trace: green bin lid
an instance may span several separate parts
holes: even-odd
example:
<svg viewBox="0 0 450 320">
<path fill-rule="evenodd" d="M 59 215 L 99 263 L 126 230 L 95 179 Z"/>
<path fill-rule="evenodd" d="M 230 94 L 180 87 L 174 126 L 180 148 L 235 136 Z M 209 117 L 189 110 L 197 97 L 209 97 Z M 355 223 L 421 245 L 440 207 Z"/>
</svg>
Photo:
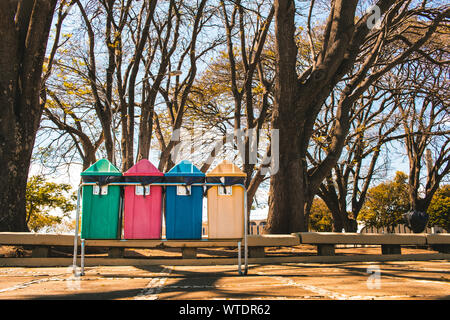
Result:
<svg viewBox="0 0 450 320">
<path fill-rule="evenodd" d="M 106 159 L 101 159 L 92 165 L 87 169 L 81 173 L 81 176 L 98 175 L 119 176 L 123 175 L 122 174 L 111 162 Z"/>
</svg>

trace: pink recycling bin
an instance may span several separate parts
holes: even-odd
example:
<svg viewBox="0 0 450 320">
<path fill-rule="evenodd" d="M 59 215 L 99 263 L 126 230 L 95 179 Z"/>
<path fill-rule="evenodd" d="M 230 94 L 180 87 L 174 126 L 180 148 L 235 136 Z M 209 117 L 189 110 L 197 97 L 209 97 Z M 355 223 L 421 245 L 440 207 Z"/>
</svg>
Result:
<svg viewBox="0 0 450 320">
<path fill-rule="evenodd" d="M 162 186 L 151 186 L 150 184 L 162 181 L 163 175 L 148 159 L 143 159 L 123 174 L 125 182 L 141 183 L 140 185 L 124 187 L 124 239 L 161 239 L 161 217 L 162 195 Z"/>
</svg>

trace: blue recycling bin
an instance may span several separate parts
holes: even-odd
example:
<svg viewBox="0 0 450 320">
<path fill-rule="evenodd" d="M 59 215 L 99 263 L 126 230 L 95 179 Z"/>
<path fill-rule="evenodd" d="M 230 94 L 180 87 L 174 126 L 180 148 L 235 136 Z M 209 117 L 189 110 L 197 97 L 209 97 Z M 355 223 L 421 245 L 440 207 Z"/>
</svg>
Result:
<svg viewBox="0 0 450 320">
<path fill-rule="evenodd" d="M 187 185 L 171 186 L 166 186 L 165 205 L 165 217 L 166 239 L 188 239 L 190 240 L 201 239 L 202 233 L 202 218 L 203 196 L 203 186 L 190 186 L 194 183 L 203 183 L 206 175 L 203 173 L 189 161 L 183 160 L 164 175 L 165 182 L 170 183 L 182 183 Z"/>
</svg>

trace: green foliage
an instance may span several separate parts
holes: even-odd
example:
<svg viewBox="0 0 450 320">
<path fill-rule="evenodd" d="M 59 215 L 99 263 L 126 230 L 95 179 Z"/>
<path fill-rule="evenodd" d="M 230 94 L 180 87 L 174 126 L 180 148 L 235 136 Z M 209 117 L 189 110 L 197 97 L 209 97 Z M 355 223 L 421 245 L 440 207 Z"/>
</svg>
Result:
<svg viewBox="0 0 450 320">
<path fill-rule="evenodd" d="M 450 232 L 450 185 L 444 185 L 438 189 L 433 197 L 430 205 L 427 211 L 429 215 L 429 221 L 428 225 L 431 227 L 436 225 L 441 227 Z"/>
<path fill-rule="evenodd" d="M 332 232 L 332 216 L 330 211 L 322 199 L 315 197 L 310 212 L 309 220 L 311 229 L 317 232 Z"/>
<path fill-rule="evenodd" d="M 388 232 L 392 232 L 396 226 L 402 222 L 402 214 L 403 214 L 409 211 L 409 209 L 407 175 L 402 172 L 398 171 L 395 176 L 394 180 L 385 182 L 369 189 L 364 205 L 358 217 L 366 226 L 379 228 L 386 227 Z"/>
<path fill-rule="evenodd" d="M 68 216 L 70 212 L 74 210 L 75 206 L 73 202 L 75 198 L 75 194 L 70 195 L 71 186 L 67 184 L 59 184 L 52 182 L 47 182 L 43 175 L 35 175 L 29 179 L 27 184 L 26 197 L 27 223 L 30 230 L 37 231 L 47 227 L 52 227 L 62 222 L 63 217 Z M 49 212 L 55 209 L 60 209 L 62 213 L 62 216 L 51 215 Z"/>
</svg>

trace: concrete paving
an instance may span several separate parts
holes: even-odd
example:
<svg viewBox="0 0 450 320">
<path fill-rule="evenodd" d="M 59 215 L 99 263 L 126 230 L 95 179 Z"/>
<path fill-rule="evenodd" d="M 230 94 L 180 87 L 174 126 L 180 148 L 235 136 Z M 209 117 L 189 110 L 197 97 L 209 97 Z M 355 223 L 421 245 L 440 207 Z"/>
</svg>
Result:
<svg viewBox="0 0 450 320">
<path fill-rule="evenodd" d="M 50 267 L 41 268 L 21 267 L 8 267 L 0 268 L 0 299 L 68 299 L 173 300 L 177 299 L 192 300 L 254 299 L 289 300 L 357 300 L 380 299 L 386 300 L 433 299 L 443 299 L 450 300 L 450 261 L 446 260 L 428 261 L 362 262 L 325 264 L 313 263 L 288 263 L 273 265 L 250 265 L 247 276 L 239 276 L 235 266 L 109 266 L 87 267 L 83 277 L 72 276 L 72 268 Z"/>
</svg>

